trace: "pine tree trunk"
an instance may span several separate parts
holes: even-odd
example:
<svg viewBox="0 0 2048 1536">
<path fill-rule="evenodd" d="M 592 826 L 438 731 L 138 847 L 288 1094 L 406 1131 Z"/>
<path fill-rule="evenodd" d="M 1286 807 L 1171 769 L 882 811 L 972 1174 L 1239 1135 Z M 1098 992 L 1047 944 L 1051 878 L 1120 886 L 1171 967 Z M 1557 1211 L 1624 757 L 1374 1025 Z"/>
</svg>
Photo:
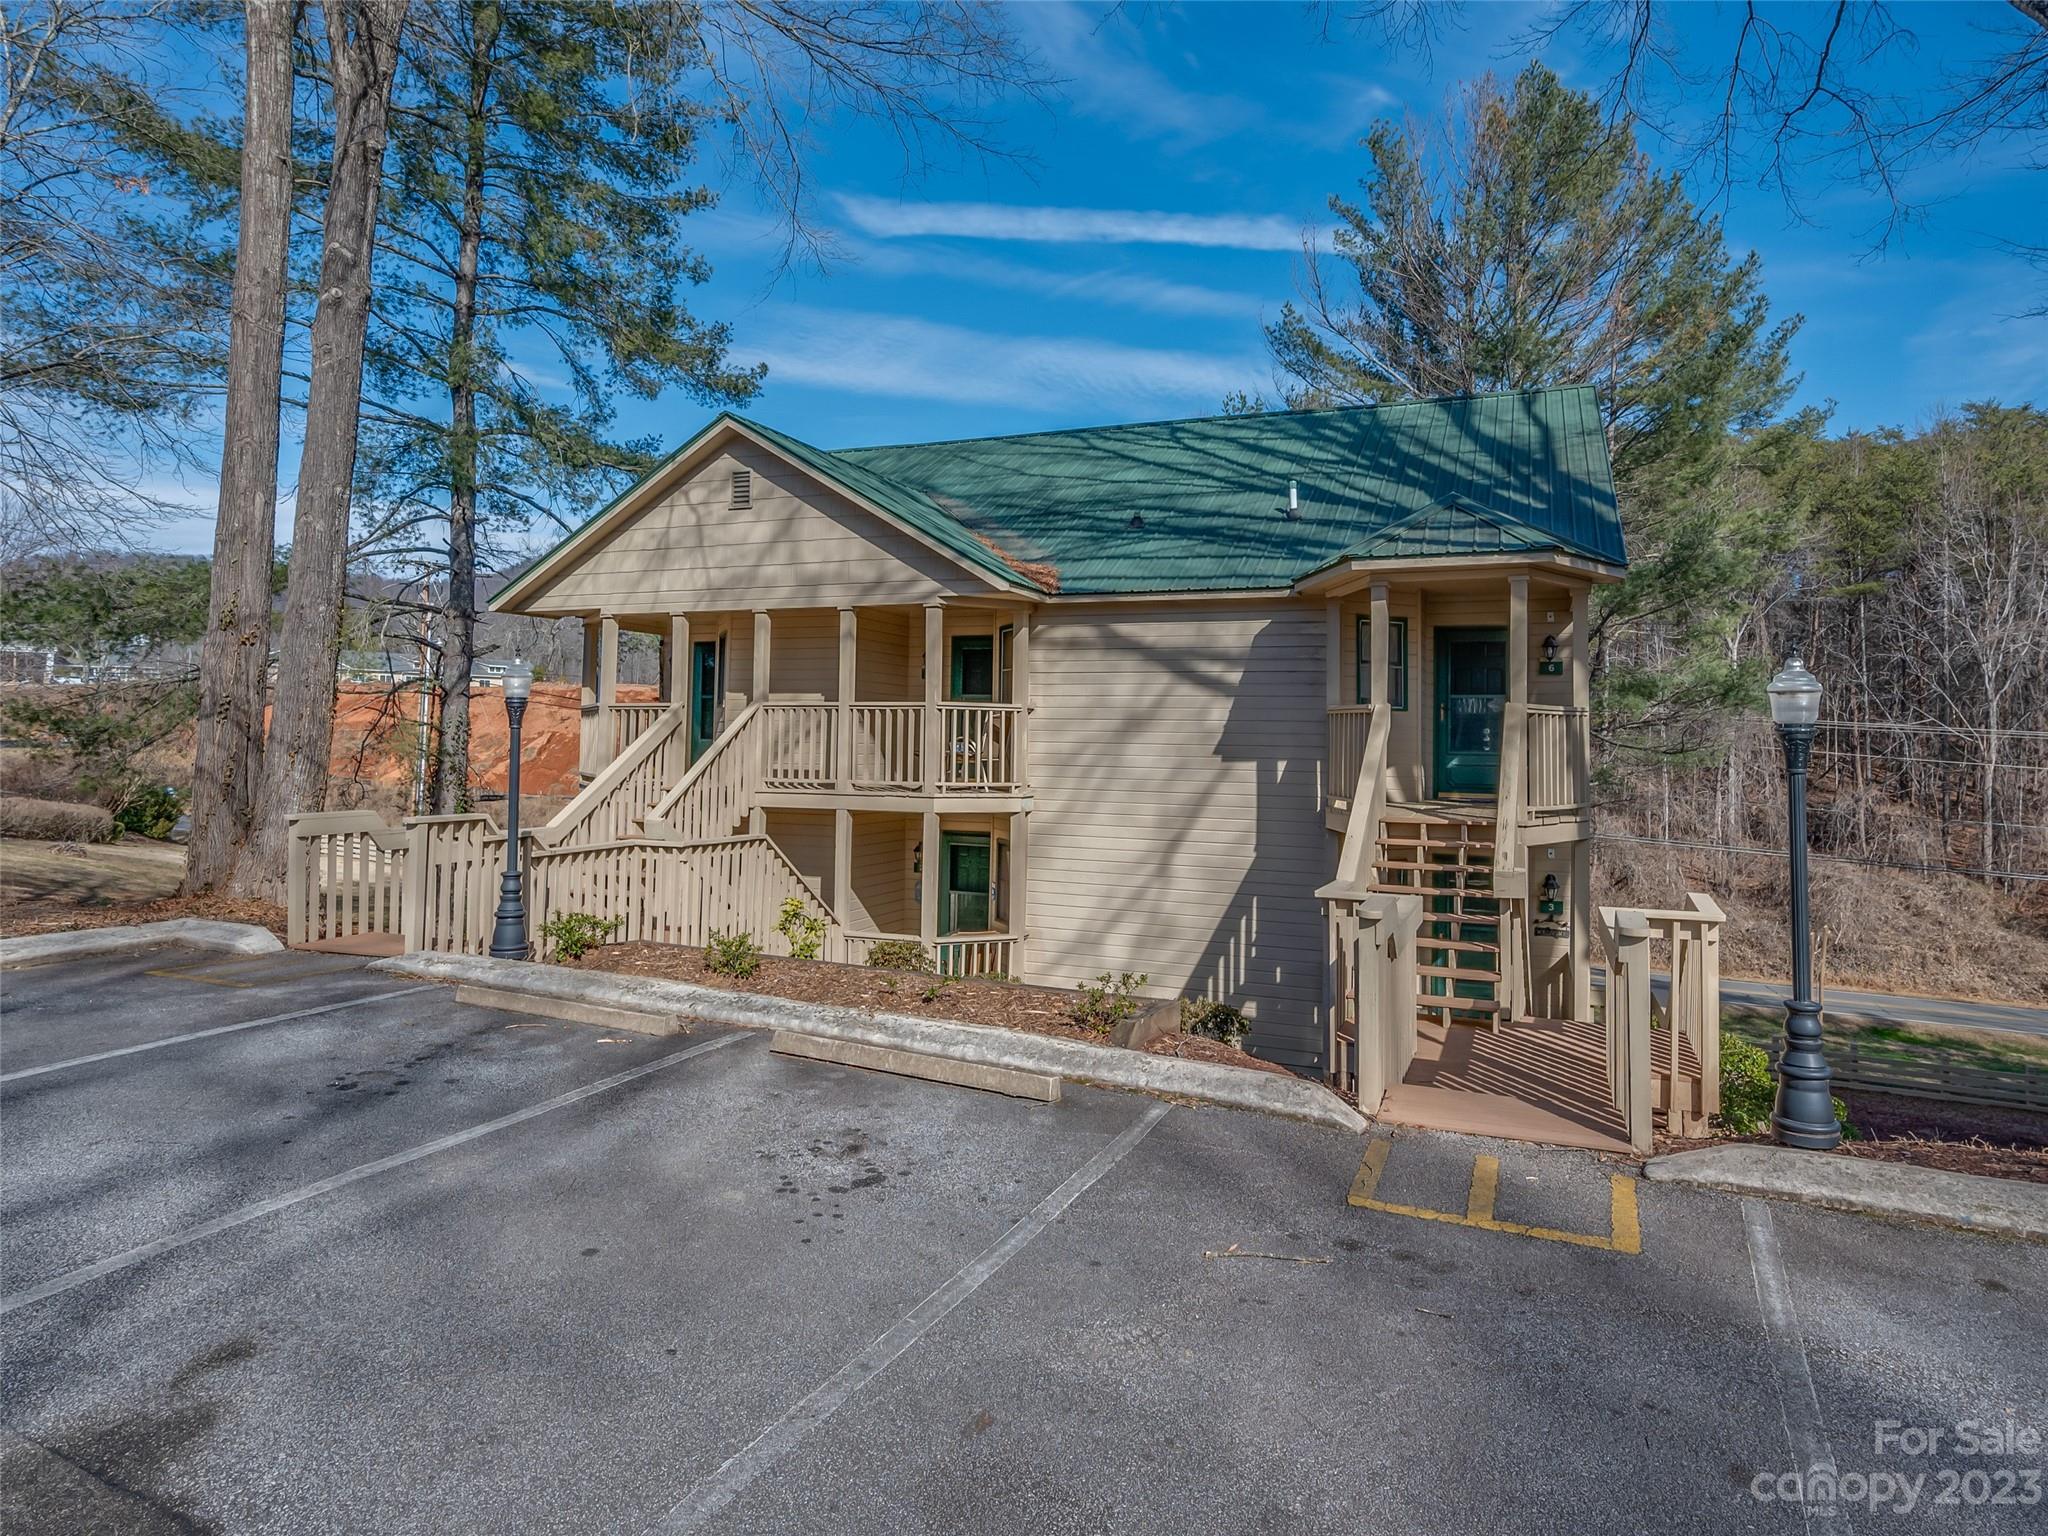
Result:
<svg viewBox="0 0 2048 1536">
<path fill-rule="evenodd" d="M 494 5 L 472 6 L 467 138 L 451 333 L 451 412 L 448 587 L 443 613 L 440 671 L 441 721 L 434 777 L 434 811 L 448 815 L 469 809 L 470 753 L 470 688 L 475 656 L 476 598 L 476 530 L 479 459 L 476 393 L 472 378 L 485 193 L 487 116 L 497 12 Z"/>
<path fill-rule="evenodd" d="M 245 20 L 247 64 L 238 233 L 220 480 L 207 626 L 200 650 L 200 697 L 185 891 L 206 891 L 227 877 L 251 829 L 261 771 L 275 523 L 287 261 L 293 177 L 291 146 L 293 87 L 291 61 L 294 8 L 281 0 L 249 0 Z"/>
<path fill-rule="evenodd" d="M 256 828 L 234 870 L 236 892 L 283 900 L 289 815 L 323 809 L 328 780 L 337 659 L 374 241 L 393 76 L 407 0 L 330 0 L 326 7 L 335 102 L 334 158 L 325 215 L 318 303 L 311 335 L 311 370 L 276 698 L 266 747 Z"/>
</svg>

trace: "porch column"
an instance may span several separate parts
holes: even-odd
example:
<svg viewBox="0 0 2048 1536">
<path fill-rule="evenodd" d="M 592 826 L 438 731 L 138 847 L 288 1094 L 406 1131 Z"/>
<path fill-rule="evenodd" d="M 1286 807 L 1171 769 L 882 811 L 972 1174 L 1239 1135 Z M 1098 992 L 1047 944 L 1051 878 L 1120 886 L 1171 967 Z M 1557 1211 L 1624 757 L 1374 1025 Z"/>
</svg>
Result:
<svg viewBox="0 0 2048 1536">
<path fill-rule="evenodd" d="M 926 793 L 937 793 L 942 779 L 941 762 L 942 738 L 940 705 L 944 697 L 944 608 L 939 604 L 932 603 L 924 605 L 924 669 L 923 782 Z M 935 858 L 936 848 L 934 843 L 928 855 L 928 880 L 931 860 Z"/>
<path fill-rule="evenodd" d="M 1572 745 L 1574 760 L 1571 765 L 1574 788 L 1590 819 L 1590 766 L 1591 744 L 1590 703 L 1591 586 L 1581 585 L 1572 589 L 1569 643 L 1569 659 L 1572 707 L 1582 712 L 1576 720 Z"/>
<path fill-rule="evenodd" d="M 828 889 L 829 903 L 833 915 L 843 925 L 851 908 L 852 829 L 852 812 L 847 807 L 835 808 L 831 881 Z"/>
<path fill-rule="evenodd" d="M 1509 631 L 1508 636 L 1508 704 L 1525 707 L 1529 701 L 1529 608 L 1528 601 L 1529 579 L 1525 574 L 1510 577 Z"/>
<path fill-rule="evenodd" d="M 753 613 L 753 645 L 750 691 L 751 702 L 761 704 L 767 701 L 772 680 L 772 616 L 768 610 L 756 609 Z M 769 734 L 763 721 L 757 721 L 753 734 L 752 776 L 755 793 L 749 796 L 750 806 L 747 821 L 748 833 L 758 835 L 766 833 L 765 809 L 758 804 L 759 787 L 764 783 Z"/>
<path fill-rule="evenodd" d="M 1326 602 L 1326 635 L 1325 640 L 1326 662 L 1326 710 L 1335 710 L 1347 702 L 1343 696 L 1342 673 L 1343 610 L 1340 600 L 1332 599 Z"/>
<path fill-rule="evenodd" d="M 1571 1020 L 1590 1023 L 1592 1017 L 1591 969 L 1593 958 L 1592 840 L 1583 839 L 1572 844 L 1569 954 L 1570 958 L 1569 999 Z M 1609 988 L 1619 985 L 1610 973 Z"/>
<path fill-rule="evenodd" d="M 1015 727 L 1015 774 L 1018 783 L 1028 785 L 1031 781 L 1029 749 L 1029 727 L 1032 703 L 1030 639 L 1033 611 L 1025 608 L 1015 615 L 1012 642 L 1012 702 L 1018 709 Z M 1022 844 L 1013 844 L 1012 857 L 1017 858 Z"/>
<path fill-rule="evenodd" d="M 768 610 L 755 609 L 753 613 L 753 638 L 752 669 L 750 681 L 750 701 L 756 703 L 766 702 L 769 696 L 772 674 L 772 615 Z"/>
<path fill-rule="evenodd" d="M 664 699 L 672 705 L 687 699 L 690 683 L 691 651 L 690 622 L 688 614 L 672 614 L 666 639 L 663 674 Z"/>
<path fill-rule="evenodd" d="M 604 766 L 599 748 L 598 709 L 599 658 L 601 649 L 599 620 L 587 616 L 583 622 L 584 628 L 580 685 L 578 763 L 579 779 L 586 783 L 600 772 Z"/>
<path fill-rule="evenodd" d="M 1011 979 L 1021 980 L 1026 971 L 1028 935 L 1027 907 L 1029 842 L 1029 815 L 1024 812 L 1014 812 L 1009 817 L 1008 931 L 1013 937 Z"/>
<path fill-rule="evenodd" d="M 919 933 L 922 943 L 936 956 L 935 946 L 938 938 L 938 908 L 940 896 L 940 820 L 936 811 L 926 811 L 922 818 L 922 843 Z"/>
<path fill-rule="evenodd" d="M 1375 705 L 1385 702 L 1390 705 L 1391 647 L 1390 590 L 1386 583 L 1373 583 L 1370 588 L 1371 614 L 1370 643 L 1370 701 Z"/>
<path fill-rule="evenodd" d="M 857 671 L 857 613 L 851 606 L 838 609 L 838 656 L 835 777 L 839 788 L 843 790 L 851 786 L 855 771 L 854 758 L 853 708 Z"/>
<path fill-rule="evenodd" d="M 600 615 L 597 679 L 597 703 L 608 706 L 616 702 L 619 652 L 619 626 L 615 615 Z"/>
</svg>

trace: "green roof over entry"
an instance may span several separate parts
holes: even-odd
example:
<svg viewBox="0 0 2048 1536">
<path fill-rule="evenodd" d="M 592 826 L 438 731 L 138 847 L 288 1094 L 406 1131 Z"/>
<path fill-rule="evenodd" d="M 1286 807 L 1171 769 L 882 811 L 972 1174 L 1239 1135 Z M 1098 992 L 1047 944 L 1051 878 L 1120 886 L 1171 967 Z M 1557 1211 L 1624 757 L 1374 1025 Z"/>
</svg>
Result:
<svg viewBox="0 0 2048 1536">
<path fill-rule="evenodd" d="M 740 424 L 806 470 L 871 503 L 999 580 L 1073 595 L 1278 589 L 1341 561 L 1557 553 L 1619 566 L 1626 562 L 1603 426 L 1593 388 L 1577 387 L 1329 410 L 1216 417 L 895 446 L 824 451 L 762 424 L 727 414 L 690 441 L 701 443 L 727 419 Z M 632 500 L 629 491 L 585 528 Z"/>
</svg>

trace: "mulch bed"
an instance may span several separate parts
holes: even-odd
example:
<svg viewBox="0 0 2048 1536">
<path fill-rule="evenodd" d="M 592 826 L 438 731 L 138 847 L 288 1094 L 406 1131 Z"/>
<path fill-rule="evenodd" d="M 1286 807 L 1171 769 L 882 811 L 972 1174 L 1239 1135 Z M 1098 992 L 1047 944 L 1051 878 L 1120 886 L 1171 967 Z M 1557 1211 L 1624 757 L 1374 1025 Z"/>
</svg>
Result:
<svg viewBox="0 0 2048 1536">
<path fill-rule="evenodd" d="M 1862 1092 L 1841 1095 L 1863 1139 L 1841 1143 L 1834 1155 L 1902 1163 L 1944 1171 L 2048 1184 L 2048 1117 L 2023 1111 Z M 1733 1143 L 1770 1143 L 1768 1134 L 1738 1137 L 1657 1139 L 1659 1154 Z"/>
<path fill-rule="evenodd" d="M 44 901 L 0 903 L 0 938 L 129 925 L 184 918 L 252 924 L 268 929 L 282 939 L 287 935 L 287 913 L 282 906 L 262 901 L 209 894 L 190 896 L 174 896 L 141 903 L 112 903 L 89 906 Z"/>
<path fill-rule="evenodd" d="M 603 946 L 568 964 L 573 968 L 681 981 L 732 991 L 1009 1029 L 1106 1045 L 1104 1037 L 1074 1022 L 1071 1015 L 1080 995 L 1074 991 L 983 979 L 938 980 L 915 972 L 763 956 L 756 974 L 742 980 L 706 969 L 701 949 L 637 941 Z M 1286 1074 L 1286 1068 L 1207 1037 L 1175 1036 L 1153 1042 L 1152 1054 Z"/>
</svg>

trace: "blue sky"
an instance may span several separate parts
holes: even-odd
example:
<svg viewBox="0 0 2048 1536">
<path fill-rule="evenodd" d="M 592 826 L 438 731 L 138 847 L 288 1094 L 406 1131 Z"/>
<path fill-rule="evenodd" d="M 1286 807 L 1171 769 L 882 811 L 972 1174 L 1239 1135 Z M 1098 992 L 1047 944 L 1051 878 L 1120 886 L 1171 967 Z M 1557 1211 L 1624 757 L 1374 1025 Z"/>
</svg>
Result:
<svg viewBox="0 0 2048 1536">
<path fill-rule="evenodd" d="M 778 227 L 743 186 L 691 223 L 715 274 L 690 300 L 699 314 L 734 326 L 734 360 L 769 364 L 768 384 L 747 412 L 826 447 L 1212 413 L 1232 388 L 1273 389 L 1260 328 L 1297 288 L 1303 229 L 1327 227 L 1327 196 L 1353 192 L 1365 158 L 1357 142 L 1378 116 L 1434 116 L 1458 84 L 1489 69 L 1512 76 L 1527 56 L 1514 45 L 1541 6 L 1475 5 L 1425 60 L 1369 32 L 1321 31 L 1300 6 L 1284 3 L 1125 7 L 1020 4 L 1011 18 L 1061 84 L 1050 104 L 1010 103 L 997 129 L 1015 159 L 940 162 L 912 178 L 897 143 L 872 123 L 818 124 L 809 176 L 837 249 L 826 271 L 784 267 Z M 1814 188 L 1796 216 L 1776 191 L 1736 185 L 1721 203 L 1732 248 L 1759 251 L 1775 314 L 1805 314 L 1793 361 L 1805 377 L 1796 404 L 1835 402 L 1837 429 L 1918 423 L 1967 399 L 2042 400 L 2048 375 L 2048 318 L 2023 318 L 2044 280 L 1998 245 L 1998 236 L 2048 239 L 2040 182 L 2015 146 L 1996 146 L 1911 190 L 1932 202 L 1925 222 L 1873 255 L 1868 234 L 1882 209 L 1862 187 Z M 1877 62 L 1877 83 L 1905 94 L 1987 47 L 1985 28 L 2010 27 L 2017 13 L 1989 3 L 1898 7 L 1918 41 Z M 623 407 L 620 426 L 676 444 L 704 422 L 708 409 L 678 397 Z M 1678 11 L 1679 40 L 1692 63 L 1735 25 L 1728 8 L 1701 4 Z M 1540 56 L 1568 82 L 1597 89 L 1607 78 L 1599 63 L 1553 45 Z M 198 515 L 162 529 L 153 544 L 197 552 L 210 546 L 210 519 Z M 204 508 L 212 487 L 195 483 L 184 493 Z"/>
</svg>

